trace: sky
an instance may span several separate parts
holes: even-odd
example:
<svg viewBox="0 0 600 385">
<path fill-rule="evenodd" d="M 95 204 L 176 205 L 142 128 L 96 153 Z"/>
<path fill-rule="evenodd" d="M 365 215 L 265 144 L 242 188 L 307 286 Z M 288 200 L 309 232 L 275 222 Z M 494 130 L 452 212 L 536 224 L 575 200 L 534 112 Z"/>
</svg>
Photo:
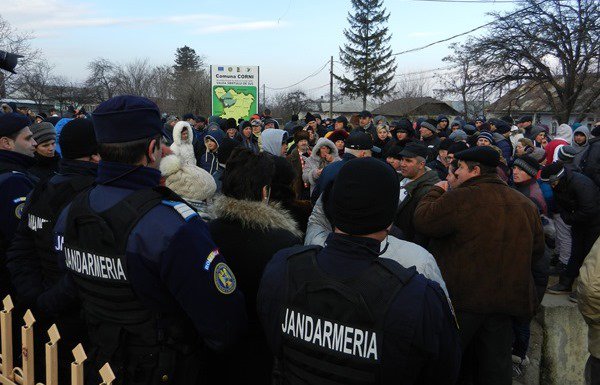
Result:
<svg viewBox="0 0 600 385">
<path fill-rule="evenodd" d="M 94 59 L 101 57 L 121 63 L 143 58 L 156 65 L 173 63 L 176 48 L 188 45 L 205 58 L 206 64 L 221 65 L 260 65 L 260 82 L 268 87 L 267 94 L 289 86 L 316 72 L 334 55 L 334 60 L 339 60 L 339 48 L 345 41 L 343 30 L 348 27 L 347 17 L 351 7 L 351 0 L 257 0 L 253 1 L 231 0 L 162 1 L 146 0 L 90 0 L 86 1 L 48 0 L 2 0 L 0 15 L 18 30 L 30 32 L 34 38 L 31 45 L 40 49 L 57 74 L 79 82 L 87 77 L 86 64 Z M 463 3 L 405 0 L 384 0 L 384 5 L 390 13 L 388 24 L 391 37 L 390 45 L 394 53 L 417 47 L 469 30 L 492 20 L 486 13 L 493 11 L 510 11 L 515 9 L 516 3 L 498 2 L 467 2 Z M 447 42 L 416 52 L 396 56 L 397 73 L 423 71 L 448 66 L 441 59 L 449 53 Z M 301 88 L 314 97 L 328 93 L 328 66 L 319 73 L 291 89 Z M 334 72 L 338 74 L 344 71 L 340 63 L 335 63 Z M 431 72 L 421 76 L 433 76 Z"/>
</svg>

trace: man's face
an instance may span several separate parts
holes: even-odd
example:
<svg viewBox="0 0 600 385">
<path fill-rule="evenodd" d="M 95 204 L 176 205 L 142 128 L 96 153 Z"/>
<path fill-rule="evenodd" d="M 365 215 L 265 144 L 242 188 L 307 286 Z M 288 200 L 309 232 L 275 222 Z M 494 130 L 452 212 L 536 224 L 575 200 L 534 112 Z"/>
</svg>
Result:
<svg viewBox="0 0 600 385">
<path fill-rule="evenodd" d="M 210 139 L 207 139 L 206 142 L 206 146 L 209 151 L 215 151 L 217 148 L 217 143 L 214 141 Z"/>
<path fill-rule="evenodd" d="M 450 165 L 449 164 L 454 160 L 454 153 L 447 153 L 446 157 L 445 158 L 446 164 Z"/>
<path fill-rule="evenodd" d="M 582 133 L 578 132 L 574 134 L 574 142 L 578 144 L 579 145 L 584 145 L 587 139 L 585 135 Z"/>
<path fill-rule="evenodd" d="M 476 145 L 479 146 L 491 146 L 491 142 L 488 139 L 484 138 L 479 138 L 477 141 Z"/>
<path fill-rule="evenodd" d="M 372 119 L 373 118 L 366 116 L 368 117 L 360 117 L 359 120 L 359 124 L 361 127 L 365 127 L 369 125 L 371 123 Z"/>
<path fill-rule="evenodd" d="M 520 142 L 518 142 L 515 148 L 515 153 L 517 156 L 521 156 L 525 153 L 525 149 L 524 145 Z"/>
<path fill-rule="evenodd" d="M 237 129 L 233 128 L 229 128 L 227 131 L 227 136 L 230 138 L 234 139 L 237 133 Z"/>
<path fill-rule="evenodd" d="M 316 120 L 316 124 L 319 125 L 321 124 L 322 120 L 319 118 L 315 118 Z"/>
<path fill-rule="evenodd" d="M 316 130 L 317 124 L 316 120 L 311 120 L 313 121 L 308 122 L 308 126 L 314 130 L 315 128 Z"/>
<path fill-rule="evenodd" d="M 446 177 L 446 181 L 447 181 L 451 189 L 456 189 L 460 184 L 460 183 L 455 172 L 456 171 L 451 165 L 448 170 L 448 173 Z"/>
<path fill-rule="evenodd" d="M 432 132 L 428 129 L 424 127 L 420 127 L 419 131 L 422 138 L 428 138 L 432 136 Z"/>
<path fill-rule="evenodd" d="M 475 122 L 475 126 L 478 130 L 480 128 L 483 123 L 482 121 L 478 120 Z"/>
<path fill-rule="evenodd" d="M 343 122 L 335 122 L 334 127 L 335 130 L 340 130 L 344 128 L 344 126 Z"/>
<path fill-rule="evenodd" d="M 472 178 L 480 175 L 480 170 L 477 166 L 472 169 L 474 170 L 469 170 L 466 162 L 459 160 L 458 164 L 459 166 L 455 173 L 458 180 L 459 184 L 461 184 Z"/>
<path fill-rule="evenodd" d="M 440 149 L 438 152 L 440 160 L 441 160 L 442 164 L 444 164 L 444 166 L 448 166 L 446 165 L 448 164 L 446 159 L 448 152 L 447 150 Z"/>
<path fill-rule="evenodd" d="M 399 171 L 400 169 L 400 165 L 401 161 L 399 159 L 392 157 L 387 157 L 386 160 L 387 163 L 391 165 L 394 169 L 394 170 Z"/>
<path fill-rule="evenodd" d="M 424 166 L 424 161 L 420 161 L 418 157 L 412 158 L 403 157 L 400 161 L 400 171 L 402 175 L 406 178 L 413 179 L 420 175 L 424 169 L 425 165 Z"/>
<path fill-rule="evenodd" d="M 401 130 L 397 130 L 396 133 L 396 137 L 400 142 L 408 137 L 408 133 L 405 131 Z"/>
<path fill-rule="evenodd" d="M 29 128 L 30 127 L 24 127 L 19 133 L 17 137 L 13 140 L 9 139 L 10 144 L 9 145 L 10 150 L 24 155 L 33 157 L 35 152 L 35 148 L 37 144 L 35 140 L 33 139 L 33 135 Z"/>
<path fill-rule="evenodd" d="M 274 128 L 275 128 L 275 124 L 272 122 L 268 122 L 270 123 L 265 124 L 265 129 Z"/>
<path fill-rule="evenodd" d="M 443 120 L 439 122 L 439 125 L 440 129 L 444 130 L 446 129 L 448 125 L 448 121 L 444 120 Z"/>
<path fill-rule="evenodd" d="M 297 144 L 298 149 L 301 153 L 306 151 L 308 148 L 308 141 L 305 139 L 301 139 Z"/>
<path fill-rule="evenodd" d="M 339 150 L 343 150 L 345 145 L 345 142 L 342 140 L 337 140 L 335 143 L 335 145 L 338 150 L 339 152 Z"/>
<path fill-rule="evenodd" d="M 456 124 L 455 124 L 451 126 L 451 131 L 453 132 L 459 129 L 460 127 L 460 125 Z"/>
<path fill-rule="evenodd" d="M 523 171 L 520 167 L 514 165 L 513 170 L 513 178 L 515 183 L 523 183 L 528 181 L 532 178 L 528 174 Z"/>
</svg>

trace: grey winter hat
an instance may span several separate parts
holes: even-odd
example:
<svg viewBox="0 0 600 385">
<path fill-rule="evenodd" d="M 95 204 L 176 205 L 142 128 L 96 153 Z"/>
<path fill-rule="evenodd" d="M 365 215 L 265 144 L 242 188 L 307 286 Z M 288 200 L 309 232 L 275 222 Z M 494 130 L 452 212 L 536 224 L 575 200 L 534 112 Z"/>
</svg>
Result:
<svg viewBox="0 0 600 385">
<path fill-rule="evenodd" d="M 563 161 L 567 162 L 573 159 L 577 155 L 577 151 L 573 146 L 569 145 L 564 145 L 559 148 L 558 153 L 558 158 Z"/>
<path fill-rule="evenodd" d="M 468 136 L 466 132 L 460 129 L 457 130 L 453 132 L 449 135 L 449 139 L 456 142 L 460 141 L 464 141 L 467 140 Z"/>
<path fill-rule="evenodd" d="M 539 164 L 536 159 L 528 155 L 524 155 L 524 156 L 517 158 L 512 165 L 518 167 L 530 176 L 530 177 L 535 178 L 540 168 Z"/>
<path fill-rule="evenodd" d="M 53 124 L 49 122 L 43 122 L 39 123 L 33 124 L 29 127 L 33 135 L 33 139 L 39 144 L 52 140 L 56 140 L 56 132 L 55 128 Z"/>
<path fill-rule="evenodd" d="M 438 133 L 438 131 L 437 127 L 430 123 L 426 121 L 423 121 L 420 126 L 425 128 L 429 130 L 433 133 Z"/>
</svg>

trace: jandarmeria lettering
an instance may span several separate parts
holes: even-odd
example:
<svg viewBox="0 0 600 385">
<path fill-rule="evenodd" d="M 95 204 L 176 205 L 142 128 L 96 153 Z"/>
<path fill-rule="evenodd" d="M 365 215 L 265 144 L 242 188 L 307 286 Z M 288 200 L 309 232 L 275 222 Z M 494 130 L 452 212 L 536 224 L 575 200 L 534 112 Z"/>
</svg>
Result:
<svg viewBox="0 0 600 385">
<path fill-rule="evenodd" d="M 43 228 L 44 223 L 48 223 L 48 220 L 35 216 L 31 214 L 28 214 L 28 227 L 33 231 L 37 231 Z"/>
<path fill-rule="evenodd" d="M 322 319 L 308 315 L 286 308 L 284 320 L 281 326 L 283 332 L 289 336 L 338 352 L 376 361 L 378 361 L 377 342 L 377 333 L 375 332 L 351 327 Z"/>
<path fill-rule="evenodd" d="M 64 247 L 65 262 L 68 269 L 79 274 L 99 278 L 117 280 L 127 281 L 127 280 L 121 260 L 118 258 L 107 257 L 68 248 L 69 247 Z"/>
</svg>

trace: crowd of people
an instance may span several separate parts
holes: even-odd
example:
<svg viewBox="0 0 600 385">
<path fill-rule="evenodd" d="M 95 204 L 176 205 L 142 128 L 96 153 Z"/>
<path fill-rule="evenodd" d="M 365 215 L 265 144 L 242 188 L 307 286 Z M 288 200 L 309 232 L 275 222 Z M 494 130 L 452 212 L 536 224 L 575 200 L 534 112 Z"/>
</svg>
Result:
<svg viewBox="0 0 600 385">
<path fill-rule="evenodd" d="M 56 323 L 61 333 L 59 370 L 67 382 L 71 348 L 81 341 L 88 355 L 87 381 L 99 384 L 98 369 L 109 361 L 119 384 L 273 383 L 278 384 L 507 384 L 527 370 L 530 323 L 545 293 L 567 296 L 578 304 L 590 328 L 588 369 L 594 385 L 600 382 L 600 271 L 600 122 L 592 127 L 562 124 L 554 131 L 529 116 L 466 120 L 446 117 L 390 120 L 367 112 L 332 119 L 308 112 L 280 124 L 267 110 L 246 120 L 162 114 L 151 100 L 128 95 L 112 97 L 89 113 L 81 109 L 64 118 L 55 110 L 35 115 L 13 104 L 2 104 L 0 123 L 0 297 L 11 294 L 18 312 L 30 308 L 43 328 Z M 44 332 L 35 335 L 41 353 Z M 558 282 L 547 286 L 553 274 Z"/>
</svg>

